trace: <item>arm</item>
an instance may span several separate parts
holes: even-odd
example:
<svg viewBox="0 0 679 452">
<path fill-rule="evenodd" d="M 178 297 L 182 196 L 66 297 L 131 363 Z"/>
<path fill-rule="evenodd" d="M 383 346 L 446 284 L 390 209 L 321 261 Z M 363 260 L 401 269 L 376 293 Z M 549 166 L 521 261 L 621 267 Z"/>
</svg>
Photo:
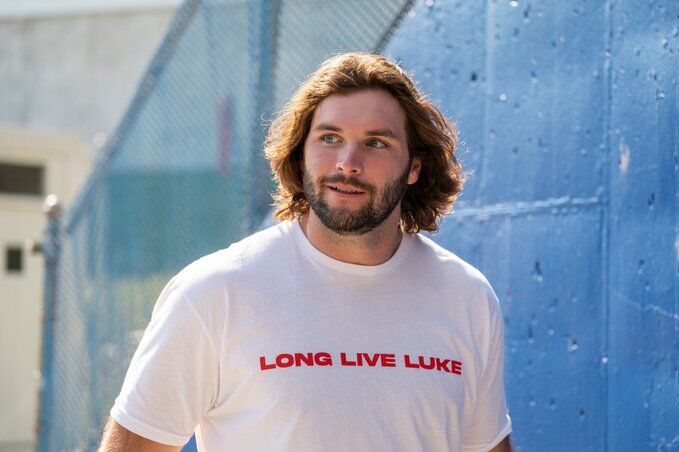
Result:
<svg viewBox="0 0 679 452">
<path fill-rule="evenodd" d="M 119 424 L 114 419 L 109 418 L 102 437 L 102 441 L 98 451 L 101 452 L 122 452 L 126 451 L 153 452 L 170 452 L 179 451 L 181 447 L 165 445 L 140 436 L 132 432 Z"/>
<path fill-rule="evenodd" d="M 102 449 L 106 451 L 138 450 L 133 446 L 127 446 L 126 439 L 144 441 L 136 436 L 148 439 L 153 442 L 142 442 L 141 450 L 177 450 L 187 443 L 216 398 L 219 382 L 219 355 L 202 318 L 211 318 L 212 310 L 202 305 L 201 316 L 185 297 L 184 290 L 169 283 L 160 295 L 149 324 L 131 362 L 120 392 L 110 412 L 111 420 L 105 433 Z M 163 444 L 175 446 L 171 449 L 161 448 Z M 137 434 L 127 435 L 127 429 Z"/>
<path fill-rule="evenodd" d="M 489 452 L 513 452 L 513 448 L 510 439 L 509 435 L 508 435 L 496 446 Z"/>
</svg>

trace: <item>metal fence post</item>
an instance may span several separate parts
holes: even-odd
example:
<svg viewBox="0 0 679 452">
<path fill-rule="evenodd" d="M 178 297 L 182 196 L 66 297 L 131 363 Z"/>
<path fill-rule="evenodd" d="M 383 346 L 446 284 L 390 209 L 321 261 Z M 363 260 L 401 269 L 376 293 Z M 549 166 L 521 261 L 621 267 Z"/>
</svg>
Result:
<svg viewBox="0 0 679 452">
<path fill-rule="evenodd" d="M 62 211 L 61 205 L 56 195 L 50 194 L 44 199 L 43 210 L 48 218 L 48 225 L 45 235 L 45 244 L 42 249 L 45 260 L 44 296 L 43 305 L 43 330 L 41 358 L 40 398 L 37 431 L 38 429 L 38 451 L 49 451 L 48 440 L 50 436 L 51 416 L 53 412 L 53 377 L 52 373 L 54 340 L 54 325 L 56 317 L 57 299 L 57 283 L 58 267 L 61 243 L 60 218 Z"/>
</svg>

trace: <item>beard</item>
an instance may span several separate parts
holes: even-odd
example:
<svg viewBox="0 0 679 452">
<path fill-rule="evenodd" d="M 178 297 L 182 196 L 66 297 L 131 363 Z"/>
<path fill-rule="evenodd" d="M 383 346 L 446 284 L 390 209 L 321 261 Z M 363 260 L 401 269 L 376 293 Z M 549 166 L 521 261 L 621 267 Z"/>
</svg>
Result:
<svg viewBox="0 0 679 452">
<path fill-rule="evenodd" d="M 318 184 L 314 183 L 307 170 L 303 172 L 303 186 L 305 195 L 310 207 L 320 220 L 323 225 L 337 234 L 358 236 L 368 233 L 380 225 L 386 220 L 403 198 L 408 187 L 408 178 L 411 166 L 410 160 L 404 172 L 396 178 L 386 183 L 378 200 L 376 186 L 361 182 L 354 177 L 346 177 L 340 174 L 320 179 Z M 345 208 L 331 208 L 322 196 L 322 190 L 326 189 L 323 184 L 338 183 L 349 184 L 369 194 L 369 202 L 358 210 Z"/>
</svg>

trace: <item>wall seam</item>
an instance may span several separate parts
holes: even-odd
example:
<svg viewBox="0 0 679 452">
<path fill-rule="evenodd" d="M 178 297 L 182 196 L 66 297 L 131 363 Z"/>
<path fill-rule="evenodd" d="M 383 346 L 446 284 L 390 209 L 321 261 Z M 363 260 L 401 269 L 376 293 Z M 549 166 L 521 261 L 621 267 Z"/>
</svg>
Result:
<svg viewBox="0 0 679 452">
<path fill-rule="evenodd" d="M 487 172 L 487 164 L 488 148 L 490 144 L 488 137 L 489 133 L 489 119 L 490 105 L 492 93 L 491 73 L 492 61 L 492 28 L 490 22 L 491 20 L 489 12 L 490 9 L 489 0 L 484 1 L 485 15 L 485 19 L 484 23 L 485 27 L 484 34 L 485 38 L 484 55 L 484 63 L 482 81 L 485 86 L 485 93 L 483 117 L 483 136 L 481 141 L 482 147 L 480 154 L 479 164 L 477 177 L 479 178 L 479 183 L 477 191 L 476 206 L 483 206 L 485 199 L 485 190 L 487 182 L 486 174 Z"/>
<path fill-rule="evenodd" d="M 602 290 L 603 312 L 603 352 L 602 356 L 603 376 L 604 429 L 603 444 L 605 452 L 609 450 L 609 427 L 610 421 L 609 374 L 611 364 L 608 360 L 610 341 L 610 297 L 609 292 L 610 270 L 609 242 L 610 224 L 610 194 L 611 190 L 610 179 L 612 149 L 611 130 L 612 94 L 612 58 L 613 28 L 612 24 L 614 0 L 607 0 L 605 5 L 604 18 L 604 74 L 605 94 L 604 139 L 604 153 L 602 165 L 602 212 L 601 242 L 602 254 Z"/>
<path fill-rule="evenodd" d="M 534 214 L 571 214 L 590 210 L 593 208 L 600 208 L 604 204 L 600 197 L 582 198 L 561 197 L 525 202 L 500 203 L 494 204 L 487 204 L 480 207 L 467 207 L 455 210 L 449 216 L 454 219 L 471 218 L 476 218 L 481 221 L 496 217 L 516 217 Z"/>
</svg>

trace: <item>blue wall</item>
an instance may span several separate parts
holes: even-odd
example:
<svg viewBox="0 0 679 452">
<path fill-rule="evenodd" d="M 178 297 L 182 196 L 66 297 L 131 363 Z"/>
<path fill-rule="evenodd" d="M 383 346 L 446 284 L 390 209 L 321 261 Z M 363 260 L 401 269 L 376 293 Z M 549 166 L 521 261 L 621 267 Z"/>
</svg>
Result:
<svg viewBox="0 0 679 452">
<path fill-rule="evenodd" d="M 459 154 L 466 170 L 472 173 L 454 213 L 444 223 L 436 240 L 480 268 L 488 277 L 502 301 L 506 324 L 506 384 L 518 450 L 639 451 L 679 448 L 679 390 L 677 362 L 679 262 L 679 162 L 677 117 L 677 53 L 679 49 L 679 5 L 673 1 L 530 2 L 492 1 L 418 1 L 384 52 L 402 62 L 441 109 L 456 121 L 460 132 Z"/>
</svg>

